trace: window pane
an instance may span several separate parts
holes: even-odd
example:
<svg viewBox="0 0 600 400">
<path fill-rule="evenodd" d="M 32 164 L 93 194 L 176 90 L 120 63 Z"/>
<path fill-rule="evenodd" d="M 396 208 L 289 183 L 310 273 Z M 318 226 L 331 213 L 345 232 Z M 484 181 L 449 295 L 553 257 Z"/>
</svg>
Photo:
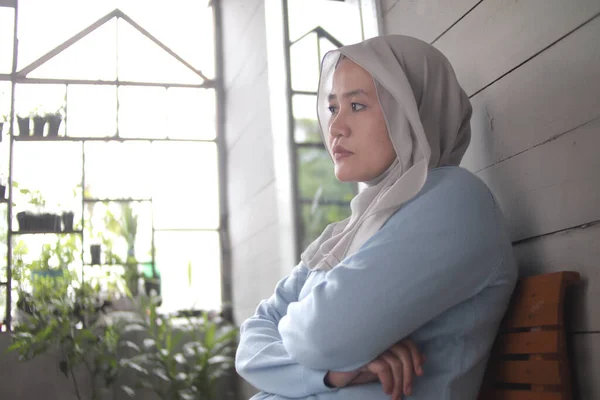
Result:
<svg viewBox="0 0 600 400">
<path fill-rule="evenodd" d="M 85 147 L 85 165 L 86 181 L 85 194 L 86 198 L 103 199 L 138 198 L 148 199 L 151 195 L 153 178 L 152 173 L 154 161 L 151 152 L 151 143 L 143 141 L 121 143 L 113 142 L 86 142 Z"/>
<path fill-rule="evenodd" d="M 331 41 L 326 38 L 321 38 L 319 39 L 320 53 L 321 57 L 324 57 L 327 52 L 337 49 L 338 47 L 331 42 Z"/>
<path fill-rule="evenodd" d="M 0 7 L 0 73 L 8 74 L 12 72 L 13 55 L 14 33 L 14 8 L 4 7 Z M 0 312 L 0 319 L 2 318 L 2 314 Z"/>
<path fill-rule="evenodd" d="M 87 202 L 85 206 L 85 222 L 86 226 L 84 237 L 86 246 L 84 250 L 84 260 L 86 264 L 92 263 L 92 259 L 90 245 L 100 245 L 101 249 L 100 264 L 117 265 L 125 263 L 128 257 L 134 256 L 138 263 L 152 262 L 152 210 L 150 201 L 143 202 Z"/>
<path fill-rule="evenodd" d="M 215 229 L 219 226 L 218 179 L 217 148 L 215 143 L 181 142 L 153 142 L 153 151 L 156 169 L 153 179 L 153 202 L 155 227 L 159 229 Z"/>
<path fill-rule="evenodd" d="M 13 262 L 13 280 L 13 284 L 16 290 L 20 285 L 27 285 L 30 269 L 50 269 L 67 270 L 80 274 L 82 266 L 81 261 L 82 237 L 78 234 L 63 235 L 49 234 L 36 234 L 34 235 L 18 235 L 13 238 L 13 248 L 12 252 Z M 24 286 L 20 289 L 26 289 Z"/>
<path fill-rule="evenodd" d="M 290 40 L 294 41 L 311 30 L 319 26 L 323 28 L 344 44 L 349 44 L 361 41 L 361 24 L 358 3 L 352 4 L 348 2 L 334 1 L 310 0 L 288 0 L 288 7 Z"/>
<path fill-rule="evenodd" d="M 157 268 L 160 272 L 162 283 L 162 290 L 163 302 L 161 308 L 161 312 L 172 312 L 183 309 L 189 309 L 193 308 L 206 310 L 219 309 L 221 305 L 221 295 L 220 250 L 218 232 L 159 232 L 155 234 Z"/>
<path fill-rule="evenodd" d="M 5 269 L 7 265 L 7 252 L 8 248 L 7 243 L 8 234 L 7 215 L 8 210 L 7 203 L 5 202 L 0 204 L 0 281 L 6 281 Z M 1 313 L 0 316 L 1 319 Z"/>
<path fill-rule="evenodd" d="M 119 45 L 118 50 L 118 79 L 124 81 L 154 82 L 200 84 L 204 82 L 202 78 L 123 19 L 119 19 L 118 26 Z"/>
<path fill-rule="evenodd" d="M 316 92 L 319 79 L 319 67 L 320 63 L 318 51 L 317 36 L 315 33 L 311 33 L 290 47 L 291 67 L 291 71 L 292 89 L 302 91 L 309 91 Z"/>
<path fill-rule="evenodd" d="M 31 72 L 27 77 L 40 78 L 75 79 L 116 81 L 116 20 L 113 19 L 92 32 Z"/>
<path fill-rule="evenodd" d="M 119 7 L 136 22 L 176 53 L 196 68 L 201 70 L 208 78 L 214 78 L 214 42 L 212 8 L 208 6 L 209 1 L 189 0 L 172 0 L 168 6 L 149 6 L 148 0 L 128 0 L 119 2 Z"/>
<path fill-rule="evenodd" d="M 78 85 L 69 85 L 67 95 L 67 135 L 71 137 L 107 137 L 116 135 L 117 111 L 117 86 Z"/>
<path fill-rule="evenodd" d="M 214 90 L 210 89 L 178 88 L 169 88 L 167 91 L 167 119 L 168 129 L 167 133 L 169 138 L 186 139 L 202 139 L 211 140 L 216 137 L 216 102 Z"/>
<path fill-rule="evenodd" d="M 28 0 L 19 2 L 19 16 L 18 27 L 19 49 L 18 69 L 21 69 L 81 31 L 114 9 L 116 5 L 111 1 L 89 1 L 83 2 L 79 0 Z"/>
<path fill-rule="evenodd" d="M 10 132 L 11 90 L 11 82 L 0 81 L 0 125 L 3 125 L 0 129 L 0 179 L 2 178 L 7 179 L 9 168 L 9 141 L 7 136 Z M 0 184 L 6 185 L 6 182 L 0 182 Z"/>
<path fill-rule="evenodd" d="M 294 130 L 294 135 L 296 143 L 303 143 L 307 142 L 316 143 L 322 143 L 321 134 L 316 114 L 316 96 L 306 95 L 295 95 L 292 99 L 293 113 L 295 121 Z"/>
<path fill-rule="evenodd" d="M 322 233 L 326 226 L 334 222 L 340 221 L 350 216 L 351 212 L 349 205 L 345 206 L 331 205 L 316 205 L 305 204 L 301 206 L 302 214 L 301 238 L 302 248 L 305 248 Z"/>
<path fill-rule="evenodd" d="M 17 115 L 23 117 L 44 116 L 44 114 L 56 112 L 64 108 L 66 91 L 66 85 L 52 84 L 17 84 L 15 90 L 15 109 Z M 21 132 L 14 132 L 20 136 Z"/>
<path fill-rule="evenodd" d="M 297 150 L 298 160 L 298 176 L 300 196 L 304 199 L 308 199 L 318 201 L 334 200 L 339 201 L 349 201 L 354 197 L 355 191 L 355 185 L 348 183 L 343 183 L 337 180 L 334 174 L 334 167 L 333 162 L 325 149 L 313 148 L 300 148 Z"/>
<path fill-rule="evenodd" d="M 166 123 L 166 89 L 158 87 L 141 87 L 121 86 L 119 89 L 119 104 L 118 119 L 119 136 L 125 138 L 166 138 L 167 134 Z"/>
<path fill-rule="evenodd" d="M 14 142 L 13 183 L 17 183 L 19 187 L 14 190 L 13 201 L 15 205 L 13 212 L 13 219 L 20 211 L 29 211 L 34 213 L 47 212 L 59 215 L 64 211 L 74 211 L 81 219 L 81 203 L 80 190 L 82 179 L 82 143 L 64 142 Z M 13 223 L 15 228 L 19 226 L 15 218 Z M 46 205 L 40 205 L 40 198 L 44 201 Z M 22 193 L 21 190 L 28 190 L 32 193 Z"/>
</svg>

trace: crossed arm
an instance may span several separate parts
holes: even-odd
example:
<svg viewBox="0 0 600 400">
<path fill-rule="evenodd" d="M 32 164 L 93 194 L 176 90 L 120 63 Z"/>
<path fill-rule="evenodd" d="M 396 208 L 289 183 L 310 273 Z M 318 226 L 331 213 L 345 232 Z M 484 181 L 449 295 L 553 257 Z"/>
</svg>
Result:
<svg viewBox="0 0 600 400">
<path fill-rule="evenodd" d="M 495 207 L 487 193 L 466 202 L 459 186 L 456 193 L 445 191 L 443 196 L 435 194 L 409 206 L 418 209 L 396 215 L 357 252 L 327 273 L 323 281 L 314 286 L 309 294 L 298 302 L 298 294 L 305 282 L 308 272 L 304 265 L 297 266 L 289 277 L 281 281 L 272 297 L 260 303 L 256 315 L 242 324 L 236 366 L 241 376 L 261 390 L 282 396 L 300 398 L 333 390 L 325 385 L 323 380 L 328 371 L 355 371 L 368 364 L 396 343 L 453 306 L 475 295 L 489 283 L 502 259 L 493 225 L 481 222 L 495 220 Z"/>
</svg>

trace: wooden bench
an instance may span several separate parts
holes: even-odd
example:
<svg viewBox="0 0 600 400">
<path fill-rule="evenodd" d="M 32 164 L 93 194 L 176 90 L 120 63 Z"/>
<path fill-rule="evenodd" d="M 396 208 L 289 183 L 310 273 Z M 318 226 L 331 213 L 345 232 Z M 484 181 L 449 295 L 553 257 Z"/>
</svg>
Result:
<svg viewBox="0 0 600 400">
<path fill-rule="evenodd" d="M 580 277 L 577 272 L 558 272 L 523 278 L 519 280 L 498 334 L 487 368 L 478 400 L 572 400 L 571 378 L 564 320 L 564 306 L 565 290 L 569 285 L 579 282 Z"/>
</svg>

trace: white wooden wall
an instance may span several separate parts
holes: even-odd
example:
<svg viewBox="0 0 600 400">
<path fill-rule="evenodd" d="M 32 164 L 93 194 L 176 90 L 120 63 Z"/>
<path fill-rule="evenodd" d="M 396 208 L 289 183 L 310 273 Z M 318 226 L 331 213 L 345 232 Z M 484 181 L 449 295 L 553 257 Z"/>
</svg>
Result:
<svg viewBox="0 0 600 400">
<path fill-rule="evenodd" d="M 279 277 L 278 222 L 276 207 L 275 178 L 269 100 L 264 0 L 222 0 L 225 92 L 226 109 L 225 114 L 225 133 L 228 156 L 227 176 L 230 243 L 232 256 L 233 298 L 236 322 L 240 323 L 253 313 L 259 300 L 270 295 Z"/>
<path fill-rule="evenodd" d="M 470 96 L 474 109 L 472 122 L 473 138 L 462 165 L 480 176 L 497 196 L 510 223 L 515 250 L 524 275 L 562 270 L 575 270 L 581 273 L 584 283 L 573 292 L 566 315 L 570 324 L 570 338 L 577 383 L 577 398 L 581 400 L 600 399 L 600 298 L 600 142 L 600 0 L 595 0 L 382 0 L 381 7 L 384 33 L 412 35 L 432 43 L 449 58 L 462 85 Z"/>
<path fill-rule="evenodd" d="M 235 322 L 239 324 L 252 315 L 259 301 L 271 295 L 278 280 L 294 266 L 282 256 L 284 232 L 288 229 L 283 226 L 278 212 L 280 193 L 280 187 L 275 169 L 275 140 L 272 126 L 271 97 L 269 78 L 265 0 L 221 0 L 224 63 L 225 107 L 225 138 L 227 151 L 228 226 L 231 251 L 232 294 Z M 257 391 L 241 381 L 240 399 L 248 399 Z M 287 139 L 287 131 L 283 130 L 280 134 Z"/>
</svg>

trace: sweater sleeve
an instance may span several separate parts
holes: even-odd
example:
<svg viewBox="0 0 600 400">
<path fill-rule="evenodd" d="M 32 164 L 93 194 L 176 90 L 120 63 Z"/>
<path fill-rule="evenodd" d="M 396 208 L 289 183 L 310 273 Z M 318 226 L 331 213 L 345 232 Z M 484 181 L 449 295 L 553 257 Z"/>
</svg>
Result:
<svg viewBox="0 0 600 400">
<path fill-rule="evenodd" d="M 365 365 L 391 346 L 450 308 L 468 299 L 484 289 L 501 263 L 505 246 L 498 219 L 501 214 L 487 188 L 475 177 L 468 176 L 429 185 L 415 199 L 408 203 L 357 251 L 327 273 L 323 281 L 316 285 L 309 294 L 300 301 L 290 305 L 286 316 L 281 319 L 279 329 L 285 348 L 293 360 L 307 367 L 324 370 L 349 371 Z"/>
<path fill-rule="evenodd" d="M 308 271 L 301 263 L 292 272 L 289 277 L 282 280 L 277 284 L 274 294 L 268 299 L 261 302 L 256 311 L 255 315 L 245 321 L 240 328 L 240 341 L 236 354 L 235 366 L 238 374 L 259 390 L 273 394 L 293 398 L 303 398 L 314 394 L 336 390 L 326 386 L 323 381 L 327 371 L 309 368 L 298 363 L 289 356 L 283 344 L 278 329 L 279 320 L 286 314 L 289 303 L 297 301 L 299 292 L 305 282 Z"/>
</svg>

